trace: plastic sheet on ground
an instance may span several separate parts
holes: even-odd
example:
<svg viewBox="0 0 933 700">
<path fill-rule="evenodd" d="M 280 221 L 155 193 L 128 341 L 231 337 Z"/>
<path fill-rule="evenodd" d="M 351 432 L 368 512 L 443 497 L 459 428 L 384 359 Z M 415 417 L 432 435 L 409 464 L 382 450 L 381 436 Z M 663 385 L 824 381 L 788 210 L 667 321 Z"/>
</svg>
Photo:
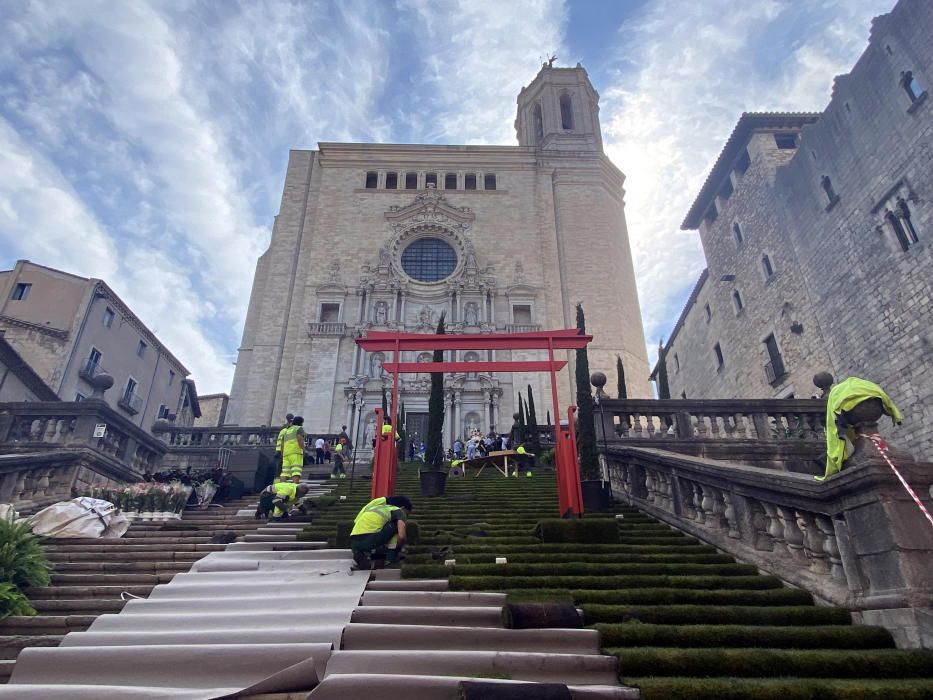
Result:
<svg viewBox="0 0 933 700">
<path fill-rule="evenodd" d="M 121 538 L 130 527 L 130 521 L 120 513 L 115 505 L 107 501 L 86 497 L 81 497 L 65 501 L 59 502 L 47 507 L 30 517 L 27 521 L 35 535 L 46 537 L 63 538 Z"/>
</svg>

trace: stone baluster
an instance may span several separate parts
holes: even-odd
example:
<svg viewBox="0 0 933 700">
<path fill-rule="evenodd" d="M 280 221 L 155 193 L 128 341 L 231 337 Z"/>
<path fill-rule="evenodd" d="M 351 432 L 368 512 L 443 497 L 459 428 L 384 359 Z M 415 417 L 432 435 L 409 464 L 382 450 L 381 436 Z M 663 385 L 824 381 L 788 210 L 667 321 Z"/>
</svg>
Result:
<svg viewBox="0 0 933 700">
<path fill-rule="evenodd" d="M 776 505 L 763 502 L 762 506 L 768 519 L 768 526 L 767 531 L 770 536 L 773 543 L 772 551 L 776 554 L 781 555 L 785 555 L 788 551 L 784 536 L 784 521 L 780 514 Z"/>
<path fill-rule="evenodd" d="M 824 536 L 817 527 L 814 514 L 804 511 L 796 510 L 796 522 L 803 535 L 803 540 L 806 554 L 809 561 L 809 567 L 815 574 L 828 575 L 830 571 L 830 566 L 827 555 L 824 549 Z"/>
<path fill-rule="evenodd" d="M 840 552 L 833 522 L 830 517 L 823 515 L 815 515 L 815 524 L 823 538 L 823 551 L 826 553 L 829 563 L 830 574 L 833 579 L 841 583 L 845 584 L 847 580 L 841 558 Z"/>
<path fill-rule="evenodd" d="M 728 529 L 728 536 L 735 539 L 739 539 L 741 535 L 738 525 L 734 506 L 732 500 L 735 496 L 730 496 L 729 492 L 722 492 L 722 496 L 724 507 L 723 515 L 726 521 Z"/>
<path fill-rule="evenodd" d="M 778 506 L 778 512 L 784 524 L 784 540 L 791 557 L 799 564 L 808 566 L 809 562 L 807 556 L 804 546 L 804 536 L 797 523 L 796 516 L 796 512 L 793 508 Z"/>
<path fill-rule="evenodd" d="M 747 506 L 750 518 L 750 523 L 753 531 L 752 542 L 753 547 L 759 551 L 772 551 L 774 548 L 774 542 L 769 532 L 769 524 L 770 520 L 760 502 L 750 499 L 746 499 Z"/>
<path fill-rule="evenodd" d="M 636 438 L 643 438 L 644 436 L 640 413 L 636 412 L 633 415 L 633 433 Z"/>
<path fill-rule="evenodd" d="M 656 499 L 656 475 L 654 471 L 650 470 L 646 470 L 646 478 L 645 483 L 647 491 L 647 496 L 646 500 L 650 503 L 655 503 Z"/>
</svg>

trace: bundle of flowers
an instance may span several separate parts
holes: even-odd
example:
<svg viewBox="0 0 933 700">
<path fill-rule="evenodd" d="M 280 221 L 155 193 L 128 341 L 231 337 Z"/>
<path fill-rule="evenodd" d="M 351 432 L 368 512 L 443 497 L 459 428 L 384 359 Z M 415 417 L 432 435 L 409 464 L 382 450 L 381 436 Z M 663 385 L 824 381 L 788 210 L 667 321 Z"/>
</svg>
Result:
<svg viewBox="0 0 933 700">
<path fill-rule="evenodd" d="M 87 496 L 111 502 L 117 506 L 124 515 L 131 519 L 156 520 L 175 519 L 179 518 L 193 491 L 193 487 L 178 480 L 166 483 L 150 482 L 141 482 L 116 488 L 106 488 L 94 487 L 74 495 L 79 496 Z"/>
</svg>

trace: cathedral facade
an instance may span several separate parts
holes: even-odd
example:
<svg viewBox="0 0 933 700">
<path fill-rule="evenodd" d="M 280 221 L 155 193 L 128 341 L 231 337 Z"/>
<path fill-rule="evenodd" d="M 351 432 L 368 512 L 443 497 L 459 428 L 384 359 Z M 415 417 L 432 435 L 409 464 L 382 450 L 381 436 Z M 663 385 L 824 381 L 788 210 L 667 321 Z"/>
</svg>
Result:
<svg viewBox="0 0 933 700">
<path fill-rule="evenodd" d="M 371 329 L 432 333 L 443 313 L 448 333 L 496 333 L 574 327 L 576 304 L 582 302 L 594 340 L 589 349 L 590 369 L 605 372 L 614 388 L 617 355 L 623 359 L 629 396 L 649 397 L 647 358 L 624 213 L 623 175 L 603 153 L 598 114 L 598 96 L 580 65 L 574 68 L 545 67 L 519 96 L 516 126 L 519 146 L 458 146 L 322 143 L 317 150 L 291 151 L 280 210 L 268 249 L 258 261 L 226 419 L 227 424 L 266 425 L 281 423 L 286 412 L 304 415 L 309 434 L 338 432 L 342 424 L 367 442 L 374 429 L 374 413 L 393 380 L 382 368 L 392 357 L 360 351 L 354 340 Z M 543 424 L 550 394 L 549 379 L 544 375 L 465 373 L 445 376 L 445 440 L 449 443 L 475 429 L 508 431 L 519 394 L 531 386 L 538 397 L 538 421 Z M 403 375 L 399 389 L 410 438 L 425 437 L 430 379 L 427 374 Z M 536 351 L 469 351 L 445 358 L 466 361 L 544 358 Z M 564 370 L 558 387 L 563 411 L 572 400 L 572 373 Z M 430 361 L 431 353 L 416 353 L 403 361 Z"/>
</svg>

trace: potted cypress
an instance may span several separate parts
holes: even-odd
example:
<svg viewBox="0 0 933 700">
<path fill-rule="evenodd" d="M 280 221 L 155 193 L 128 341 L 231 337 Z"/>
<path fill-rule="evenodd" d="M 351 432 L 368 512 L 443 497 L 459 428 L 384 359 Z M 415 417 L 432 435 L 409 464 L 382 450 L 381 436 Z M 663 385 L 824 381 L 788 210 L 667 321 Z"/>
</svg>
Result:
<svg viewBox="0 0 933 700">
<path fill-rule="evenodd" d="M 444 372 L 431 372 L 431 390 L 429 398 L 429 413 L 426 445 L 425 468 L 419 471 L 420 487 L 423 496 L 442 496 L 446 489 L 447 471 L 444 466 L 444 448 L 442 434 L 444 418 Z M 436 332 L 439 336 L 445 333 L 445 316 L 442 312 Z M 434 350 L 432 360 L 436 362 L 443 362 L 443 350 Z"/>
</svg>

